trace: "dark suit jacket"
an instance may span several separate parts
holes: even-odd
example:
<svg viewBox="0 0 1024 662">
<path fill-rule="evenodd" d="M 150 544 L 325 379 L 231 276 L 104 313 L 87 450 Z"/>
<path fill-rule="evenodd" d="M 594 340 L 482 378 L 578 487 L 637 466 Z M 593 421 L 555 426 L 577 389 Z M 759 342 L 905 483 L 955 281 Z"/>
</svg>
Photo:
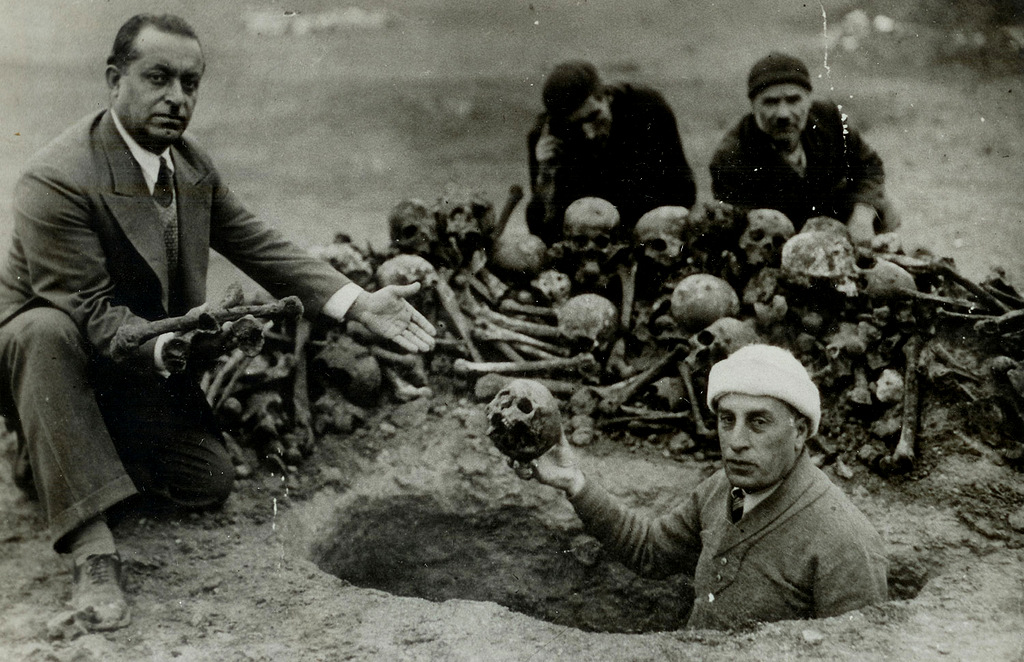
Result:
<svg viewBox="0 0 1024 662">
<path fill-rule="evenodd" d="M 181 314 L 205 301 L 209 248 L 218 251 L 275 296 L 298 295 L 309 315 L 316 315 L 330 296 L 350 280 L 325 263 L 312 257 L 250 214 L 223 182 L 207 154 L 186 137 L 170 147 L 174 158 L 179 225 L 180 277 L 175 297 L 180 309 L 165 310 L 161 301 L 168 288 L 163 230 L 141 170 L 118 132 L 108 110 L 83 118 L 38 153 L 22 175 L 14 191 L 14 230 L 10 250 L 0 272 L 0 325 L 29 306 L 52 306 L 69 314 L 98 353 L 109 356 L 110 342 L 119 326 Z M 141 348 L 139 359 L 149 359 L 152 345 Z"/>
</svg>

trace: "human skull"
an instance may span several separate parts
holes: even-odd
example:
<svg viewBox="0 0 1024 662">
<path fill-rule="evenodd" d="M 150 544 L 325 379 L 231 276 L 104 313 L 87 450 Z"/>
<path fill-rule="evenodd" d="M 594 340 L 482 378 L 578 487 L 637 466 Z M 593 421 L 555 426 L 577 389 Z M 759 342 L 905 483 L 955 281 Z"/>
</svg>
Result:
<svg viewBox="0 0 1024 662">
<path fill-rule="evenodd" d="M 747 215 L 747 226 L 739 241 L 739 247 L 745 252 L 747 264 L 753 267 L 770 266 L 777 266 L 782 248 L 786 241 L 796 233 L 793 223 L 782 212 L 772 209 L 753 209 Z"/>
<path fill-rule="evenodd" d="M 504 232 L 495 242 L 492 258 L 494 265 L 509 272 L 528 277 L 535 277 L 541 272 L 546 260 L 547 247 L 543 240 L 535 235 L 528 233 L 514 233 Z"/>
<path fill-rule="evenodd" d="M 871 267 L 863 271 L 863 275 L 865 284 L 864 291 L 868 296 L 877 299 L 883 299 L 904 296 L 906 291 L 916 291 L 917 287 L 914 277 L 907 271 L 895 263 L 882 259 L 876 259 L 875 264 Z"/>
<path fill-rule="evenodd" d="M 817 216 L 807 220 L 799 232 L 804 233 L 821 232 L 841 235 L 850 238 L 849 231 L 846 225 L 840 221 L 834 218 L 825 216 Z"/>
<path fill-rule="evenodd" d="M 874 384 L 875 397 L 881 402 L 885 404 L 893 404 L 902 401 L 904 389 L 904 380 L 899 371 L 891 368 L 886 368 L 880 375 Z"/>
<path fill-rule="evenodd" d="M 416 199 L 407 199 L 398 203 L 391 211 L 389 215 L 390 236 L 392 244 L 399 252 L 423 255 L 431 254 L 436 247 L 438 239 L 438 226 L 435 214 L 425 203 Z"/>
<path fill-rule="evenodd" d="M 740 309 L 739 298 L 735 291 L 725 280 L 709 274 L 694 274 L 683 279 L 674 289 L 671 300 L 671 316 L 680 328 L 691 333 L 708 325 L 719 319 L 736 315 Z"/>
<path fill-rule="evenodd" d="M 643 248 L 643 256 L 648 262 L 665 267 L 672 267 L 680 262 L 684 246 L 684 234 L 689 209 L 681 206 L 662 206 L 646 212 L 639 220 L 634 229 L 634 237 L 638 246 Z"/>
<path fill-rule="evenodd" d="M 420 255 L 402 254 L 388 259 L 379 266 L 377 272 L 377 280 L 381 286 L 398 285 L 407 285 L 419 282 L 426 287 L 436 284 L 438 277 L 436 270 L 432 264 Z"/>
<path fill-rule="evenodd" d="M 855 280 L 858 274 L 854 248 L 848 237 L 843 235 L 829 232 L 812 231 L 799 233 L 788 240 L 782 248 L 782 274 L 792 283 L 807 287 L 817 283 L 826 283 L 848 296 L 854 296 L 858 293 Z"/>
<path fill-rule="evenodd" d="M 568 206 L 564 214 L 563 229 L 564 236 L 576 245 L 576 250 L 605 250 L 611 242 L 613 234 L 620 224 L 620 216 L 614 205 L 603 199 L 595 197 L 585 197 L 575 201 Z"/>
<path fill-rule="evenodd" d="M 557 304 L 566 301 L 569 297 L 572 287 L 572 283 L 567 274 L 558 271 L 549 269 L 540 273 L 537 278 L 531 281 L 531 285 L 544 297 L 550 302 Z"/>
<path fill-rule="evenodd" d="M 722 317 L 695 334 L 690 339 L 691 356 L 703 363 L 711 363 L 724 359 L 741 347 L 760 342 L 761 340 L 752 323 L 740 320 L 733 317 Z"/>
<path fill-rule="evenodd" d="M 450 184 L 437 202 L 437 214 L 440 233 L 448 238 L 453 238 L 462 248 L 466 243 L 475 244 L 480 243 L 485 227 L 494 227 L 493 219 L 494 215 L 493 204 L 478 192 L 465 190 Z"/>
<path fill-rule="evenodd" d="M 510 382 L 491 400 L 486 409 L 488 424 L 487 434 L 498 450 L 515 462 L 529 463 L 560 442 L 562 435 L 562 425 L 558 401 L 545 386 L 534 380 L 517 379 Z"/>
<path fill-rule="evenodd" d="M 618 329 L 618 311 L 615 305 L 606 298 L 596 294 L 581 294 L 571 298 L 556 310 L 559 333 L 573 345 L 584 351 L 601 350 L 607 348 Z"/>
</svg>

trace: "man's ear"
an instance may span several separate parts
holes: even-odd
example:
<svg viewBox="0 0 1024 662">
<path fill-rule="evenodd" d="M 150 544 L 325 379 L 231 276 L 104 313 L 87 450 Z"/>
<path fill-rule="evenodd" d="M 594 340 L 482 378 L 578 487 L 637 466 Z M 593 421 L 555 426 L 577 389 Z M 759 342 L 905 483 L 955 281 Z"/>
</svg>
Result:
<svg viewBox="0 0 1024 662">
<path fill-rule="evenodd" d="M 811 423 L 804 415 L 797 415 L 794 420 L 794 424 L 797 432 L 797 437 L 798 451 L 802 448 L 810 437 Z"/>
<path fill-rule="evenodd" d="M 105 78 L 109 90 L 115 89 L 122 76 L 122 72 L 114 65 L 108 65 L 105 72 Z"/>
</svg>

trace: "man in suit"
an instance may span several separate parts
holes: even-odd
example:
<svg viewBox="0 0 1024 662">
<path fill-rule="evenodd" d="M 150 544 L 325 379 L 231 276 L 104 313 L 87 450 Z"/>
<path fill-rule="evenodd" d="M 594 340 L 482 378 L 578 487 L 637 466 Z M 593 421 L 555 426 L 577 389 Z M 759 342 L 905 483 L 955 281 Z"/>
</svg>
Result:
<svg viewBox="0 0 1024 662">
<path fill-rule="evenodd" d="M 717 415 L 723 468 L 698 485 L 675 509 L 653 519 L 623 506 L 581 471 L 566 438 L 533 464 L 536 480 L 564 491 L 586 527 L 629 567 L 646 576 L 663 576 L 683 572 L 692 575 L 695 598 L 687 624 L 688 628 L 734 629 L 769 621 L 829 617 L 887 599 L 886 564 L 882 541 L 867 519 L 809 458 L 804 442 L 816 433 L 821 417 L 819 392 L 800 362 L 783 348 L 760 344 L 745 346 L 711 368 L 707 391 L 707 404 Z"/>
<path fill-rule="evenodd" d="M 713 193 L 716 199 L 739 207 L 776 209 L 786 215 L 798 231 L 810 217 L 828 216 L 845 222 L 853 240 L 859 243 L 869 243 L 876 232 L 896 230 L 901 223 L 885 193 L 885 175 L 882 159 L 850 124 L 845 113 L 833 103 L 813 100 L 810 72 L 800 59 L 783 53 L 773 52 L 756 62 L 749 71 L 747 87 L 752 110 L 724 136 L 710 163 Z"/>
<path fill-rule="evenodd" d="M 80 120 L 36 155 L 19 180 L 14 195 L 15 230 L 0 280 L 0 398 L 5 416 L 17 426 L 32 482 L 43 504 L 55 550 L 71 555 L 74 569 L 73 605 L 81 623 L 91 630 L 111 630 L 128 624 L 131 615 L 120 584 L 120 560 L 104 512 L 140 491 L 192 509 L 218 507 L 232 490 L 233 469 L 194 373 L 169 371 L 164 352 L 174 333 L 149 340 L 124 362 L 113 361 L 110 343 L 119 327 L 183 314 L 204 302 L 209 249 L 216 249 L 275 296 L 297 295 L 307 315 L 357 321 L 410 352 L 432 349 L 434 329 L 406 300 L 419 286 L 386 288 L 368 293 L 322 261 L 313 258 L 248 213 L 221 178 L 206 153 L 183 134 L 191 118 L 205 66 L 203 51 L 194 30 L 178 16 L 136 15 L 118 31 L 106 71 L 110 108 Z"/>
</svg>

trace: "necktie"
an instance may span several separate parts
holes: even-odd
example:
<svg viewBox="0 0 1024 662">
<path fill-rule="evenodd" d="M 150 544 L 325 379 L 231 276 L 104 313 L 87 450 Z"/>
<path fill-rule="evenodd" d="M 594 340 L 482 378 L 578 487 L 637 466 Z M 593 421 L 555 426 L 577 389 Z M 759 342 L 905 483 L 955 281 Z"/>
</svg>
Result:
<svg viewBox="0 0 1024 662">
<path fill-rule="evenodd" d="M 744 506 L 744 500 L 745 496 L 742 489 L 734 487 L 730 493 L 730 511 L 732 522 L 735 524 L 740 520 L 743 514 Z"/>
<path fill-rule="evenodd" d="M 165 158 L 161 156 L 160 161 L 160 168 L 157 180 L 154 187 L 153 196 L 157 203 L 163 207 L 168 207 L 172 202 L 174 193 L 173 188 L 173 177 L 172 172 Z"/>
</svg>

